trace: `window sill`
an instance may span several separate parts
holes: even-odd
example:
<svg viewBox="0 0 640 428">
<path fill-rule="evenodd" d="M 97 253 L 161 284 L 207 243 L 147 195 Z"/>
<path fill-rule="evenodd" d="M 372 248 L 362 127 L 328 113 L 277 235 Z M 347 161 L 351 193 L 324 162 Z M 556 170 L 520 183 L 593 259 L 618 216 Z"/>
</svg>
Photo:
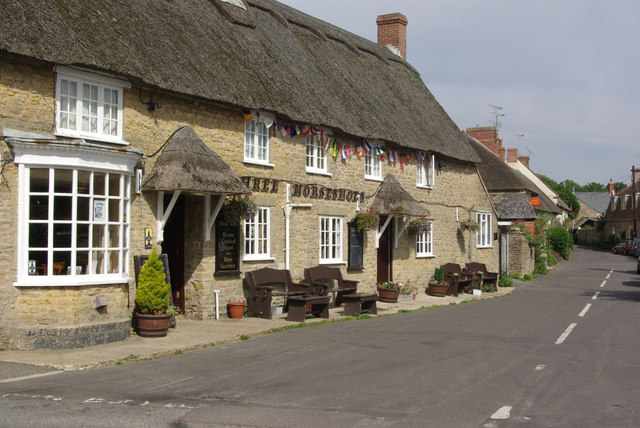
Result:
<svg viewBox="0 0 640 428">
<path fill-rule="evenodd" d="M 81 286 L 102 285 L 121 284 L 128 283 L 131 279 L 119 276 L 115 276 L 111 278 L 106 276 L 94 277 L 95 278 L 71 276 L 62 275 L 48 277 L 42 276 L 33 278 L 31 277 L 12 283 L 16 287 L 70 287 Z"/>
<path fill-rule="evenodd" d="M 275 258 L 266 256 L 268 257 L 243 257 L 242 260 L 244 262 L 257 262 L 266 261 L 271 262 L 275 261 Z"/>
<path fill-rule="evenodd" d="M 336 260 L 320 260 L 319 263 L 321 265 L 346 265 L 346 261 Z"/>
<path fill-rule="evenodd" d="M 123 140 L 119 137 L 115 137 L 106 135 L 94 134 L 76 133 L 69 131 L 61 130 L 57 130 L 54 134 L 56 136 L 71 138 L 82 139 L 89 141 L 108 143 L 123 145 L 129 145 L 129 143 Z"/>
<path fill-rule="evenodd" d="M 381 177 L 365 176 L 364 177 L 365 180 L 380 182 L 383 182 L 383 179 Z"/>
<path fill-rule="evenodd" d="M 432 185 L 416 185 L 417 188 L 423 189 L 427 189 L 431 190 L 435 187 Z"/>
<path fill-rule="evenodd" d="M 332 174 L 325 171 L 315 170 L 307 169 L 306 172 L 308 174 L 319 175 L 324 176 L 331 177 L 333 176 Z"/>
<path fill-rule="evenodd" d="M 244 158 L 243 163 L 248 164 L 267 167 L 274 168 L 275 168 L 276 165 L 268 162 L 263 162 L 255 160 L 249 159 L 245 159 Z"/>
<path fill-rule="evenodd" d="M 428 255 L 416 255 L 417 260 L 418 259 L 422 259 L 435 258 L 436 256 L 432 254 Z"/>
<path fill-rule="evenodd" d="M 491 249 L 494 247 L 492 246 L 478 246 L 475 248 L 480 249 Z"/>
</svg>

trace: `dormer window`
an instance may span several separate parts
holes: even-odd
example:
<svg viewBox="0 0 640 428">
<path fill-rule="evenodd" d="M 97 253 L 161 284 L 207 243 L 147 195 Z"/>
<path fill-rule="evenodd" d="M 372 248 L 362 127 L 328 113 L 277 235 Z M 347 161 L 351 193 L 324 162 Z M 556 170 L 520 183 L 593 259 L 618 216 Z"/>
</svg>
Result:
<svg viewBox="0 0 640 428">
<path fill-rule="evenodd" d="M 419 156 L 420 161 L 416 164 L 416 183 L 417 187 L 430 189 L 434 187 L 435 169 L 435 159 L 434 155 L 425 155 L 424 153 L 420 153 Z"/>
<path fill-rule="evenodd" d="M 271 114 L 255 112 L 250 115 L 251 119 L 245 121 L 244 144 L 244 162 L 272 166 L 269 162 L 270 156 L 270 137 L 269 129 L 276 118 Z"/>
<path fill-rule="evenodd" d="M 62 66 L 56 68 L 56 131 L 58 135 L 124 144 L 123 137 L 123 94 L 124 88 L 130 88 L 130 83 L 121 80 Z"/>
</svg>

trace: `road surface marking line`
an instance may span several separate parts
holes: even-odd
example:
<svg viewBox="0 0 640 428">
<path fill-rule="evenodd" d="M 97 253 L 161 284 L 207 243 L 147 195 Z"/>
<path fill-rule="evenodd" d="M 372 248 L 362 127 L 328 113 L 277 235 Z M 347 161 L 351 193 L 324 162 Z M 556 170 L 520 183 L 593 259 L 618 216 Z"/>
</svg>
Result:
<svg viewBox="0 0 640 428">
<path fill-rule="evenodd" d="M 510 412 L 512 408 L 511 406 L 503 406 L 491 416 L 491 419 L 498 420 L 510 419 Z"/>
<path fill-rule="evenodd" d="M 600 292 L 598 290 L 594 295 L 593 297 L 592 295 L 592 300 L 596 300 L 598 297 Z"/>
<path fill-rule="evenodd" d="M 61 373 L 64 373 L 64 371 L 50 371 L 52 372 L 48 372 L 40 374 L 36 374 L 19 377 L 7 379 L 0 380 L 0 384 L 3 383 L 8 383 L 31 379 L 41 377 L 53 375 Z"/>
<path fill-rule="evenodd" d="M 592 304 L 590 303 L 588 303 L 580 313 L 578 316 L 580 317 L 584 317 L 584 316 L 590 308 Z"/>
<path fill-rule="evenodd" d="M 605 283 L 606 285 L 606 280 L 604 280 L 600 285 L 601 288 L 604 287 Z"/>
<path fill-rule="evenodd" d="M 607 273 L 606 279 L 608 280 L 610 278 L 611 274 L 610 272 L 608 275 Z"/>
<path fill-rule="evenodd" d="M 578 323 L 571 323 L 567 328 L 556 341 L 555 344 L 562 344 L 569 335 L 573 329 L 574 329 L 577 324 Z"/>
<path fill-rule="evenodd" d="M 546 367 L 546 365 L 542 364 L 540 364 L 536 366 L 535 371 L 541 371 L 545 369 Z"/>
</svg>

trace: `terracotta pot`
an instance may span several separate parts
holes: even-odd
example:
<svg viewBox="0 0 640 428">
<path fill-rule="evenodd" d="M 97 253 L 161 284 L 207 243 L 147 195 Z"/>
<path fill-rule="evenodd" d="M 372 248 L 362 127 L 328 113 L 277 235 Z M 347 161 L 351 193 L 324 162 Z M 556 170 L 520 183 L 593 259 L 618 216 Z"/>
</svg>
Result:
<svg viewBox="0 0 640 428">
<path fill-rule="evenodd" d="M 243 317 L 245 308 L 245 302 L 229 302 L 228 305 L 228 309 L 229 315 L 231 319 L 240 319 Z"/>
<path fill-rule="evenodd" d="M 395 303 L 396 303 L 398 298 L 399 290 L 395 290 L 389 289 L 378 288 L 379 300 L 380 302 Z"/>
<path fill-rule="evenodd" d="M 447 284 L 441 284 L 429 283 L 426 292 L 429 295 L 437 297 L 445 297 L 447 292 L 448 286 Z"/>
<path fill-rule="evenodd" d="M 168 330 L 171 316 L 167 314 L 161 315 L 156 315 L 136 313 L 137 330 L 137 334 L 142 337 L 166 337 Z"/>
</svg>

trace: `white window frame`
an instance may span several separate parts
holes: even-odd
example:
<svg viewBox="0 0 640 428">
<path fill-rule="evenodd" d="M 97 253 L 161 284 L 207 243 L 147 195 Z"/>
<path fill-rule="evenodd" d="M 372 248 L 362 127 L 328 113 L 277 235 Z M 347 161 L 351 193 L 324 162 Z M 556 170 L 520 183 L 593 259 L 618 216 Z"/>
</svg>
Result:
<svg viewBox="0 0 640 428">
<path fill-rule="evenodd" d="M 18 166 L 18 236 L 17 279 L 14 286 L 75 286 L 125 283 L 129 280 L 131 197 L 131 186 L 134 166 L 140 156 L 109 152 L 103 149 L 89 149 L 77 147 L 71 152 L 66 145 L 62 147 L 14 144 L 15 162 Z M 47 224 L 47 247 L 29 247 L 29 226 L 36 223 Z M 49 176 L 49 189 L 42 192 L 30 192 L 30 172 L 35 169 L 47 169 Z M 29 275 L 29 250 L 46 252 L 45 271 L 36 272 L 43 274 Z M 56 171 L 72 171 L 72 187 L 70 192 L 56 191 L 53 179 Z M 30 198 L 47 199 L 48 213 L 45 219 L 30 219 Z M 55 247 L 53 227 L 70 225 L 71 232 L 70 247 Z M 71 199 L 71 219 L 55 219 L 54 212 L 56 197 Z M 55 251 L 69 252 L 70 261 L 62 274 L 54 274 Z M 89 199 L 88 206 L 91 211 L 88 219 L 78 219 L 78 203 L 82 198 Z M 78 177 L 80 172 L 90 174 L 89 192 L 78 192 Z M 104 195 L 94 189 L 94 174 L 104 174 Z M 78 231 L 82 225 L 88 226 L 87 245 L 79 246 Z M 110 179 L 117 176 L 119 188 L 116 195 L 109 191 Z M 109 217 L 109 206 L 117 207 L 123 217 L 114 219 Z M 94 272 L 93 256 L 101 254 L 101 272 Z M 92 234 L 104 226 L 101 244 L 95 244 Z M 110 241 L 109 233 L 114 227 L 119 229 L 117 242 Z M 88 252 L 87 264 L 83 266 L 77 257 L 82 252 Z M 104 217 L 93 214 L 96 207 L 104 208 Z M 116 265 L 115 271 L 109 271 L 111 261 Z M 117 262 L 110 258 L 113 253 L 117 258 Z M 76 266 L 81 268 L 79 273 Z"/>
<path fill-rule="evenodd" d="M 416 258 L 424 258 L 435 257 L 433 250 L 433 221 L 429 220 L 430 226 L 429 230 L 416 235 Z"/>
<path fill-rule="evenodd" d="M 130 83 L 119 79 L 63 66 L 55 66 L 56 82 L 55 96 L 56 102 L 55 130 L 56 135 L 102 141 L 120 144 L 127 144 L 123 139 L 124 116 L 123 112 L 124 106 L 124 89 L 131 87 Z M 96 109 L 95 113 L 96 131 L 82 130 L 83 118 L 92 116 L 83 109 L 84 101 L 87 101 L 84 92 L 84 85 L 89 85 L 97 89 Z M 114 91 L 117 95 L 117 102 L 111 105 L 116 110 L 115 117 L 109 116 L 107 107 L 108 103 L 105 99 L 105 91 Z M 63 94 L 63 82 L 76 84 L 76 97 L 71 97 L 67 94 Z M 110 120 L 116 124 L 115 134 L 103 133 L 105 122 Z M 63 118 L 64 113 L 74 118 L 75 123 L 73 127 L 65 126 Z M 73 108 L 68 107 L 73 104 Z"/>
<path fill-rule="evenodd" d="M 245 122 L 244 139 L 244 162 L 270 166 L 275 166 L 269 162 L 270 158 L 270 130 L 263 119 L 258 119 L 254 116 L 250 121 Z"/>
<path fill-rule="evenodd" d="M 340 264 L 344 263 L 343 258 L 343 221 L 342 217 L 336 216 L 319 216 L 319 264 Z"/>
<path fill-rule="evenodd" d="M 492 235 L 492 217 L 491 213 L 487 212 L 478 212 L 476 215 L 476 220 L 479 226 L 476 235 L 476 248 L 492 248 L 493 244 Z"/>
<path fill-rule="evenodd" d="M 306 137 L 306 166 L 306 172 L 316 174 L 328 175 L 327 164 L 327 155 L 321 142 L 317 135 L 311 135 L 311 134 Z"/>
<path fill-rule="evenodd" d="M 369 180 L 382 181 L 382 162 L 376 152 L 375 148 L 365 153 L 364 159 L 364 179 Z"/>
<path fill-rule="evenodd" d="M 435 182 L 435 155 L 426 155 L 422 154 L 422 158 L 425 159 L 425 163 L 418 163 L 416 166 L 416 186 L 420 188 L 425 188 L 430 189 L 434 188 Z"/>
<path fill-rule="evenodd" d="M 270 243 L 270 207 L 259 206 L 256 211 L 252 219 L 244 221 L 244 233 L 243 260 L 272 260 L 270 253 L 271 246 Z"/>
</svg>

